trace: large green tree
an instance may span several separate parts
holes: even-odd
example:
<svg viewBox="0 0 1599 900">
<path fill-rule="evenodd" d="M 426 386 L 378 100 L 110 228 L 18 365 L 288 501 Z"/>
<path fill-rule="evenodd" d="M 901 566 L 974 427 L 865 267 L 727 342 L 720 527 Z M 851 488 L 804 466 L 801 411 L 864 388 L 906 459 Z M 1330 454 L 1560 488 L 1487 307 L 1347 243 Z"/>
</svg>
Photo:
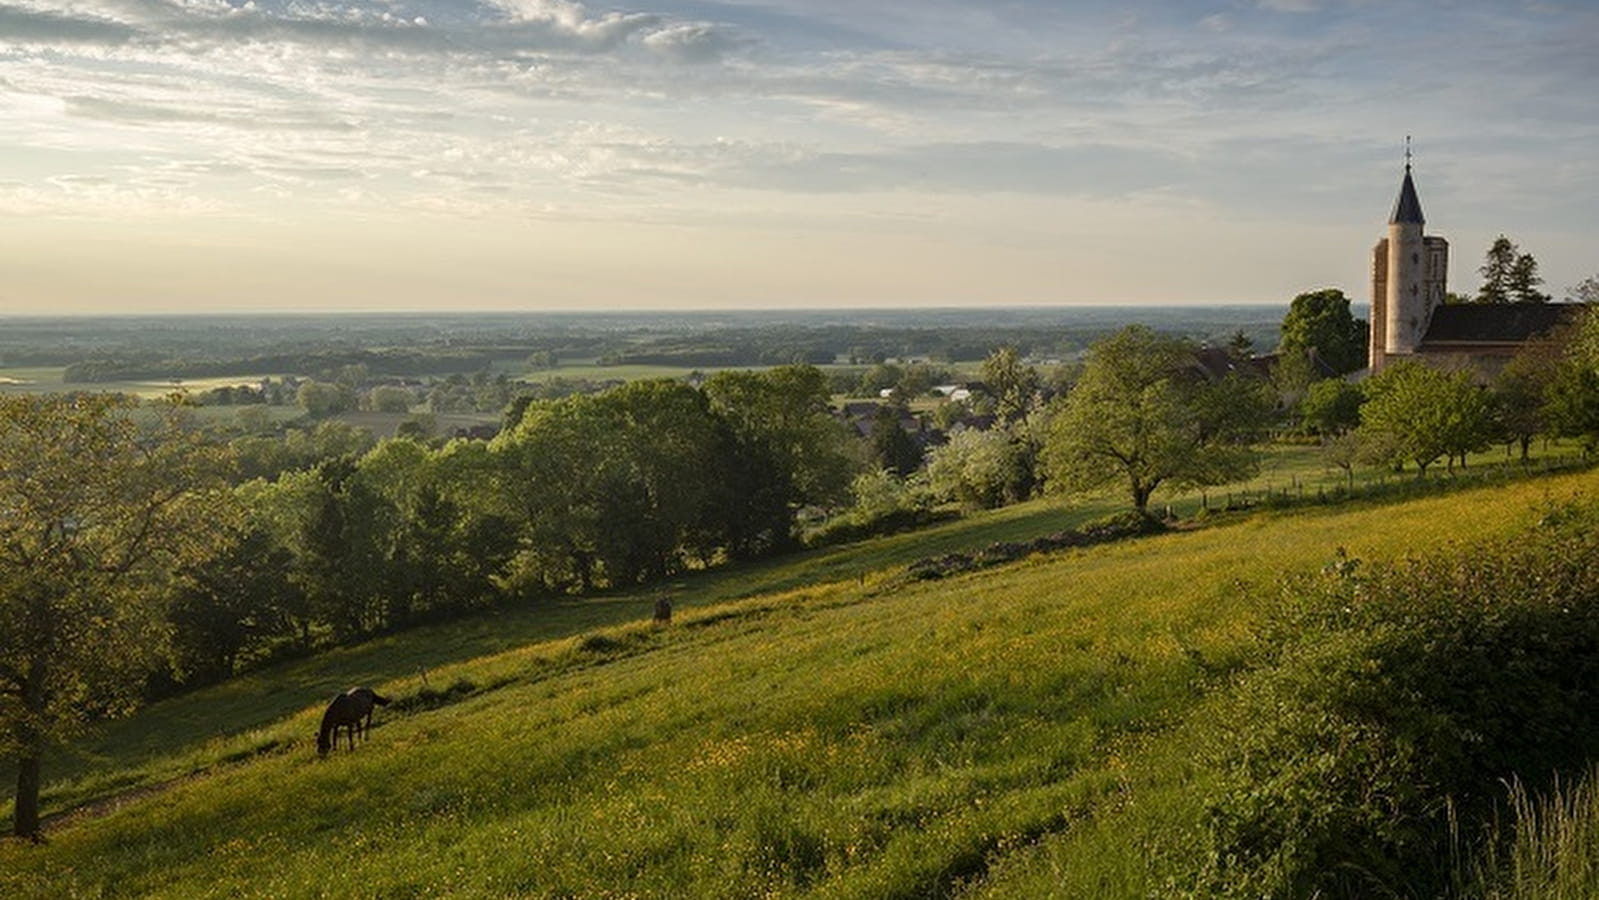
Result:
<svg viewBox="0 0 1599 900">
<path fill-rule="evenodd" d="M 1587 453 L 1599 445 L 1599 316 L 1589 314 L 1581 317 L 1568 333 L 1565 355 L 1556 366 L 1544 390 L 1544 415 L 1551 431 L 1562 436 L 1581 438 Z"/>
<path fill-rule="evenodd" d="M 831 412 L 828 378 L 812 365 L 789 365 L 762 371 L 722 371 L 711 376 L 702 387 L 713 412 L 732 431 L 733 455 L 726 470 L 725 483 L 735 494 L 727 513 L 729 551 L 738 557 L 747 557 L 791 544 L 794 513 L 803 506 L 829 506 L 845 500 L 855 466 L 849 453 L 847 428 Z"/>
<path fill-rule="evenodd" d="M 1468 372 L 1446 372 L 1409 360 L 1392 363 L 1365 383 L 1366 403 L 1362 406 L 1360 431 L 1370 446 L 1387 447 L 1391 462 L 1414 461 L 1421 475 L 1438 458 L 1464 459 L 1466 453 L 1487 447 L 1494 434 L 1493 404 L 1490 392 L 1473 384 Z"/>
<path fill-rule="evenodd" d="M 1492 384 L 1498 437 L 1502 442 L 1519 444 L 1521 460 L 1525 461 L 1529 458 L 1532 439 L 1550 429 L 1549 402 L 1551 390 L 1559 375 L 1570 339 L 1569 330 L 1562 329 L 1558 333 L 1540 338 L 1523 345 L 1495 377 Z"/>
<path fill-rule="evenodd" d="M 1119 482 L 1126 487 L 1136 509 L 1145 511 L 1152 492 L 1162 485 L 1195 486 L 1225 483 L 1252 473 L 1259 462 L 1251 446 L 1273 405 L 1266 383 L 1235 376 L 1214 380 L 1195 363 L 1195 347 L 1186 340 L 1160 335 L 1144 326 L 1130 326 L 1093 346 L 1082 374 L 1053 421 L 1041 458 L 1052 487 L 1072 491 L 1087 491 Z"/>
<path fill-rule="evenodd" d="M 385 624 L 384 570 L 381 543 L 388 522 L 381 501 L 366 481 L 358 478 L 355 458 L 337 457 L 321 461 L 312 469 L 283 476 L 276 486 L 288 509 L 288 528 L 282 539 L 296 554 L 295 581 L 305 593 L 311 613 L 318 622 L 331 626 L 337 639 L 346 640 L 380 630 Z"/>
<path fill-rule="evenodd" d="M 176 678 L 187 684 L 199 684 L 231 677 L 242 659 L 266 650 L 275 641 L 291 635 L 294 623 L 289 616 L 304 605 L 292 576 L 294 557 L 264 526 L 245 522 L 223 530 L 223 543 L 215 553 L 184 568 L 168 614 L 172 630 L 172 652 Z"/>
<path fill-rule="evenodd" d="M 1345 433 L 1359 424 L 1361 404 L 1365 398 L 1360 388 L 1341 379 L 1324 379 L 1311 385 L 1299 402 L 1299 413 L 1302 427 L 1319 435 L 1325 439 Z"/>
<path fill-rule="evenodd" d="M 13 831 L 20 836 L 38 836 L 41 762 L 45 749 L 96 718 L 131 709 L 165 642 L 164 599 L 170 574 L 190 560 L 205 558 L 225 516 L 222 455 L 185 426 L 176 409 L 159 409 L 153 417 L 109 396 L 58 395 L 48 397 L 0 396 L 0 755 L 18 765 Z"/>
<path fill-rule="evenodd" d="M 497 437 L 493 447 L 504 465 L 502 495 L 511 499 L 506 513 L 519 531 L 522 581 L 558 590 L 586 590 L 599 584 L 626 585 L 680 571 L 690 562 L 707 563 L 723 545 L 726 529 L 720 514 L 738 505 L 727 478 L 729 431 L 711 412 L 705 395 L 679 381 L 635 381 L 600 395 L 576 397 L 530 405 L 515 428 Z"/>
<path fill-rule="evenodd" d="M 1300 294 L 1293 299 L 1282 323 L 1278 352 L 1280 356 L 1302 358 L 1312 350 L 1325 368 L 1312 376 L 1339 375 L 1360 369 L 1366 362 L 1368 334 L 1368 324 L 1352 314 L 1349 300 L 1341 290 L 1329 288 Z"/>
</svg>

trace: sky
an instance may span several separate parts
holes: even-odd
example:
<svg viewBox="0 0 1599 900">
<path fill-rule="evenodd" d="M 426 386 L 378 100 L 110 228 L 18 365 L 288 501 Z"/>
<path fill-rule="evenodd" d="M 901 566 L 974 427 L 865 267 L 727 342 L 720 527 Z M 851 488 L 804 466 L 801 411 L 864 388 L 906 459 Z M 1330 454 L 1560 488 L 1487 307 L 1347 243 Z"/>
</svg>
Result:
<svg viewBox="0 0 1599 900">
<path fill-rule="evenodd" d="M 1113 2 L 1058 0 L 581 0 L 0 0 L 0 314 L 406 310 L 582 310 L 1288 302 L 1299 291 L 1338 286 L 1359 303 L 1368 300 L 1370 248 L 1383 234 L 1402 177 L 1407 134 L 1428 231 L 1451 241 L 1451 290 L 1474 291 L 1485 249 L 1501 233 L 1535 256 L 1554 295 L 1599 270 L 1599 0 L 1260 0 Z"/>
</svg>

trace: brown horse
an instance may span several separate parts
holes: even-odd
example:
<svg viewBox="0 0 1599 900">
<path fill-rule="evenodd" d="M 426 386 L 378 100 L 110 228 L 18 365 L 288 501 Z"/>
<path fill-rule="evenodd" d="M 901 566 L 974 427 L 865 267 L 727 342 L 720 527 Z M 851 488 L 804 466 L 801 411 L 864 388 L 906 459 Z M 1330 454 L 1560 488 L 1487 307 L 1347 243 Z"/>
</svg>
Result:
<svg viewBox="0 0 1599 900">
<path fill-rule="evenodd" d="M 347 732 L 349 750 L 354 750 L 356 733 L 365 738 L 369 729 L 374 705 L 386 707 L 391 701 L 367 687 L 356 687 L 336 696 L 329 704 L 324 714 L 317 742 L 318 754 L 325 756 L 336 743 L 338 730 L 343 727 Z"/>
</svg>

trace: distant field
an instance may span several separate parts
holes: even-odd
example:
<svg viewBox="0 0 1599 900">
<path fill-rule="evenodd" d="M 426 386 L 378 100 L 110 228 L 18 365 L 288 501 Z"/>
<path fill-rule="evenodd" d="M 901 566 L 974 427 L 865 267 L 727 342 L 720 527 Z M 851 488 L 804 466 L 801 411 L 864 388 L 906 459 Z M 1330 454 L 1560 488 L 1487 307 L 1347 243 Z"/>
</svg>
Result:
<svg viewBox="0 0 1599 900">
<path fill-rule="evenodd" d="M 61 377 L 64 370 L 62 367 L 0 367 L 0 392 L 42 392 L 58 390 L 62 387 Z"/>
<path fill-rule="evenodd" d="M 211 378 L 99 382 L 91 384 L 66 384 L 63 380 L 64 367 L 0 367 L 0 391 L 32 393 L 43 393 L 74 389 L 102 392 L 123 393 L 145 397 L 159 397 L 179 388 L 195 393 L 217 387 L 259 383 L 263 377 L 281 377 L 273 373 Z"/>
<path fill-rule="evenodd" d="M 1536 520 L 1548 498 L 1599 494 L 1599 472 L 1514 482 L 1400 503 L 1358 503 L 1266 512 L 1186 532 L 1039 557 L 938 582 L 905 582 L 898 567 L 908 559 L 1061 528 L 1094 511 L 1036 502 L 929 530 L 680 581 L 670 586 L 679 613 L 669 629 L 647 623 L 654 590 L 541 606 L 384 639 L 159 704 L 80 748 L 79 761 L 52 760 L 50 808 L 108 791 L 177 778 L 164 788 L 55 828 L 47 846 L 0 845 L 0 894 L 8 896 L 246 896 L 1145 897 L 1162 893 L 1162 873 L 1140 839 L 1200 818 L 1192 787 L 1207 777 L 1187 761 L 1183 724 L 1247 640 L 1258 597 L 1284 573 L 1316 570 L 1342 546 L 1354 557 L 1383 558 L 1505 532 Z M 310 744 L 321 702 L 336 686 L 367 681 L 398 698 L 363 747 L 318 763 Z"/>
</svg>

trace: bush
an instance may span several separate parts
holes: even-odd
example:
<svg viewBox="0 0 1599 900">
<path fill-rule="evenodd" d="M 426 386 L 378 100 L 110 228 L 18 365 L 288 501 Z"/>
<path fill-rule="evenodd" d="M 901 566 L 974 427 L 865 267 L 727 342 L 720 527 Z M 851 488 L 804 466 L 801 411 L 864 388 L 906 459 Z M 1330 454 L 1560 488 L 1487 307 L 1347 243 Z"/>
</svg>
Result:
<svg viewBox="0 0 1599 900">
<path fill-rule="evenodd" d="M 858 475 L 849 487 L 855 502 L 850 508 L 830 519 L 806 536 L 805 544 L 812 547 L 830 546 L 916 528 L 948 517 L 934 512 L 925 477 L 918 474 L 902 479 L 886 469 Z"/>
<path fill-rule="evenodd" d="M 1293 584 L 1271 616 L 1260 644 L 1259 668 L 1221 703 L 1208 760 L 1220 774 L 1208 799 L 1207 852 L 1198 890 L 1220 896 L 1443 896 L 1457 886 L 1458 840 L 1473 840 L 1486 830 L 1510 778 L 1536 785 L 1581 767 L 1599 747 L 1599 546 L 1591 514 L 1557 513 L 1522 538 L 1378 568 L 1340 557 L 1317 578 Z"/>
</svg>

